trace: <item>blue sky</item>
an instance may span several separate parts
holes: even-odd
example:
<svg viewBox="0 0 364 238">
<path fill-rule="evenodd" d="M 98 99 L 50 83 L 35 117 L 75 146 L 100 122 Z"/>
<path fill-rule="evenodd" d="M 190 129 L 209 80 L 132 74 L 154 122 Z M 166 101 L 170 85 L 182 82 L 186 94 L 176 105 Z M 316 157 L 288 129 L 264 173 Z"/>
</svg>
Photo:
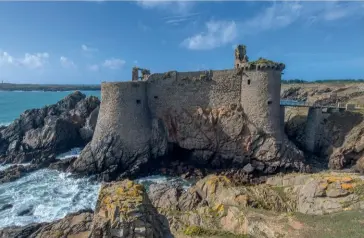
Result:
<svg viewBox="0 0 364 238">
<path fill-rule="evenodd" d="M 153 72 L 162 72 L 171 70 L 186 71 L 233 68 L 233 49 L 236 44 L 247 44 L 248 57 L 252 60 L 263 57 L 286 63 L 285 79 L 297 78 L 311 80 L 333 78 L 364 78 L 364 2 L 302 2 L 298 1 L 280 2 L 181 2 L 149 1 L 117 2 L 0 2 L 0 80 L 17 83 L 73 83 L 92 84 L 104 81 L 131 80 L 131 68 L 135 65 L 148 68 Z"/>
</svg>

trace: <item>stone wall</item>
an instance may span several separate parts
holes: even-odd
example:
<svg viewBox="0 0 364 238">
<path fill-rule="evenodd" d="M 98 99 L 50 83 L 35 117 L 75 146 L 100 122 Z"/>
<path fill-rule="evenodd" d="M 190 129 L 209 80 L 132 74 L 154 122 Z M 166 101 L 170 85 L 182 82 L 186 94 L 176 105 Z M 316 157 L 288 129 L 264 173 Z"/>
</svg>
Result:
<svg viewBox="0 0 364 238">
<path fill-rule="evenodd" d="M 207 108 L 216 108 L 222 106 L 227 106 L 231 104 L 240 105 L 240 88 L 241 83 L 240 76 L 236 75 L 234 70 L 222 70 L 220 71 L 177 72 L 171 72 L 168 74 L 154 74 L 149 77 L 147 90 L 149 105 L 152 115 L 158 117 L 163 117 L 163 115 L 171 110 L 177 110 L 182 108 L 187 109 L 196 109 L 196 107 Z"/>
<path fill-rule="evenodd" d="M 147 83 L 144 81 L 138 81 L 135 82 L 102 83 L 102 100 L 97 124 L 92 142 L 95 144 L 102 140 L 103 138 L 112 133 L 116 136 L 119 136 L 122 143 L 125 148 L 128 148 L 128 151 L 139 151 L 148 148 L 151 132 L 151 120 L 148 105 L 148 100 L 146 91 L 147 87 Z"/>
<path fill-rule="evenodd" d="M 320 108 L 310 108 L 308 113 L 306 125 L 305 130 L 305 149 L 311 152 L 316 152 L 316 151 L 319 146 L 318 144 L 319 140 L 319 136 L 322 131 L 322 124 L 323 116 L 322 109 Z"/>
<path fill-rule="evenodd" d="M 250 122 L 254 124 L 266 133 L 274 136 L 278 143 L 282 141 L 281 125 L 280 100 L 280 86 L 281 72 L 278 70 L 267 69 L 263 70 L 248 70 L 242 72 L 241 97 L 241 103 L 245 113 L 248 117 Z"/>
</svg>

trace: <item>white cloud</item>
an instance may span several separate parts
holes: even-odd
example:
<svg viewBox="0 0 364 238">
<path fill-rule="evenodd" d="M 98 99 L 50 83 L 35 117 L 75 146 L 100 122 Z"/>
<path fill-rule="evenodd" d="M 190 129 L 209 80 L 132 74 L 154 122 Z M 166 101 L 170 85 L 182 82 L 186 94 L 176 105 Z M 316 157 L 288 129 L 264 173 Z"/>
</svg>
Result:
<svg viewBox="0 0 364 238">
<path fill-rule="evenodd" d="M 137 62 L 139 61 L 135 60 L 132 62 L 136 65 L 139 63 Z"/>
<path fill-rule="evenodd" d="M 123 67 L 126 62 L 125 61 L 125 60 L 113 58 L 111 59 L 105 60 L 102 65 L 103 67 L 111 69 L 119 69 Z"/>
<path fill-rule="evenodd" d="M 99 71 L 99 65 L 95 64 L 93 65 L 91 65 L 87 68 L 91 71 Z"/>
<path fill-rule="evenodd" d="M 85 52 L 96 52 L 99 50 L 96 48 L 92 48 L 84 44 L 82 46 L 81 44 L 81 49 Z"/>
<path fill-rule="evenodd" d="M 346 2 L 346 3 L 331 1 L 333 2 L 306 2 L 290 1 L 288 2 L 282 2 L 274 3 L 270 6 L 266 8 L 259 14 L 239 24 L 239 29 L 243 29 L 243 34 L 256 33 L 262 31 L 284 28 L 299 21 L 311 25 L 320 22 L 334 21 L 340 19 L 359 16 L 360 17 L 364 16 L 363 6 L 356 2 Z"/>
<path fill-rule="evenodd" d="M 76 68 L 76 64 L 71 60 L 66 57 L 62 56 L 60 58 L 60 62 L 63 67 L 66 68 Z"/>
<path fill-rule="evenodd" d="M 136 0 L 137 4 L 142 7 L 148 9 L 157 9 L 161 10 L 166 11 L 169 13 L 176 14 L 187 14 L 193 7 L 195 3 L 191 1 L 178 1 L 154 0 Z"/>
<path fill-rule="evenodd" d="M 38 53 L 32 54 L 26 53 L 24 57 L 18 60 L 18 62 L 19 64 L 28 68 L 33 69 L 41 68 L 47 63 L 48 63 L 49 54 L 46 52 L 42 53 Z"/>
<path fill-rule="evenodd" d="M 341 19 L 346 17 L 355 16 L 364 16 L 364 4 L 362 5 L 357 4 L 359 3 L 344 3 L 330 2 L 332 3 L 328 3 L 326 8 L 324 12 L 323 13 L 323 19 L 327 21 L 332 21 Z"/>
<path fill-rule="evenodd" d="M 184 13 L 186 14 L 178 15 L 174 15 L 162 18 L 165 22 L 167 24 L 177 26 L 182 24 L 183 23 L 187 23 L 192 21 L 196 21 L 194 20 L 202 14 L 198 13 Z"/>
<path fill-rule="evenodd" d="M 182 43 L 182 45 L 189 49 L 194 50 L 204 50 L 213 49 L 217 47 L 231 43 L 236 39 L 237 35 L 237 27 L 235 21 L 213 21 L 213 20 L 206 23 L 206 31 L 195 35 L 186 39 Z"/>
<path fill-rule="evenodd" d="M 266 30 L 269 30 L 283 28 L 291 24 L 299 18 L 301 14 L 302 8 L 302 4 L 295 2 L 283 2 L 281 3 L 275 3 L 271 6 L 266 8 L 260 13 L 249 19 L 240 24 L 242 25 L 238 27 L 243 29 L 243 34 L 254 33 Z"/>
<path fill-rule="evenodd" d="M 210 21 L 206 23 L 206 31 L 194 35 L 184 40 L 181 44 L 189 49 L 196 50 L 203 50 L 211 49 L 231 43 L 236 39 L 249 34 L 256 34 L 260 32 L 282 29 L 296 23 L 302 23 L 309 26 L 313 24 L 331 21 L 341 20 L 352 17 L 364 17 L 364 4 L 356 2 L 309 2 L 287 1 L 275 2 L 269 6 L 261 9 L 259 13 L 248 19 L 241 21 Z"/>
<path fill-rule="evenodd" d="M 0 51 L 0 65 L 5 64 L 12 64 L 14 59 L 13 58 L 13 57 L 6 52 L 4 52 Z"/>
<path fill-rule="evenodd" d="M 41 53 L 35 53 L 33 54 L 27 53 L 23 56 L 25 57 L 16 58 L 12 56 L 7 52 L 4 52 L 0 51 L 0 64 L 4 65 L 5 64 L 24 67 L 26 68 L 33 69 L 37 69 L 41 68 L 47 64 L 48 63 L 49 55 L 47 52 Z"/>
</svg>

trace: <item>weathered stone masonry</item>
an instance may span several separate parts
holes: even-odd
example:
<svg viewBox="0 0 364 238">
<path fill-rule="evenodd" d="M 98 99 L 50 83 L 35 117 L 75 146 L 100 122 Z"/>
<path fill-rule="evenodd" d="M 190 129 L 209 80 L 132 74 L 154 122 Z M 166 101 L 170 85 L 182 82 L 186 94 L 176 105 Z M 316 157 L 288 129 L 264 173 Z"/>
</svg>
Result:
<svg viewBox="0 0 364 238">
<path fill-rule="evenodd" d="M 87 167 L 94 166 L 95 173 L 102 173 L 111 166 L 115 170 L 131 173 L 152 158 L 157 158 L 166 154 L 171 144 L 189 151 L 195 163 L 216 167 L 225 167 L 234 164 L 244 165 L 252 159 L 262 161 L 263 165 L 259 165 L 260 170 L 266 168 L 264 164 L 270 164 L 279 167 L 284 165 L 281 158 L 291 157 L 287 154 L 299 154 L 296 159 L 301 159 L 300 151 L 294 149 L 281 149 L 281 144 L 285 139 L 281 121 L 283 120 L 280 105 L 280 85 L 281 75 L 284 65 L 261 59 L 254 62 L 247 62 L 247 56 L 241 56 L 238 51 L 235 56 L 243 59 L 235 69 L 227 70 L 187 72 L 178 72 L 174 71 L 149 75 L 141 81 L 109 83 L 102 83 L 102 100 L 97 124 L 92 142 L 85 148 L 80 157 L 74 164 L 75 169 L 82 172 Z M 134 69 L 133 78 L 137 77 Z M 287 142 L 286 147 L 292 145 Z M 290 163 L 286 166 L 294 166 Z"/>
</svg>

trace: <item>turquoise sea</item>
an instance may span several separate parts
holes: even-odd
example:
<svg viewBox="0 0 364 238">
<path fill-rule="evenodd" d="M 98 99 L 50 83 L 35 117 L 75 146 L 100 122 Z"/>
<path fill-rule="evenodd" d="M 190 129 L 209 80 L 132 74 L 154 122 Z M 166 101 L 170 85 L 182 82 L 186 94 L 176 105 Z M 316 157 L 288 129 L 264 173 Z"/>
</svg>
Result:
<svg viewBox="0 0 364 238">
<path fill-rule="evenodd" d="M 69 94 L 73 91 L 52 92 L 34 91 L 0 91 L 0 125 L 6 125 L 10 123 L 15 119 L 18 118 L 21 113 L 28 109 L 39 108 L 44 107 L 42 106 L 50 105 L 55 103 Z M 88 96 L 91 95 L 98 96 L 100 99 L 101 92 L 99 91 L 81 91 Z"/>
</svg>

